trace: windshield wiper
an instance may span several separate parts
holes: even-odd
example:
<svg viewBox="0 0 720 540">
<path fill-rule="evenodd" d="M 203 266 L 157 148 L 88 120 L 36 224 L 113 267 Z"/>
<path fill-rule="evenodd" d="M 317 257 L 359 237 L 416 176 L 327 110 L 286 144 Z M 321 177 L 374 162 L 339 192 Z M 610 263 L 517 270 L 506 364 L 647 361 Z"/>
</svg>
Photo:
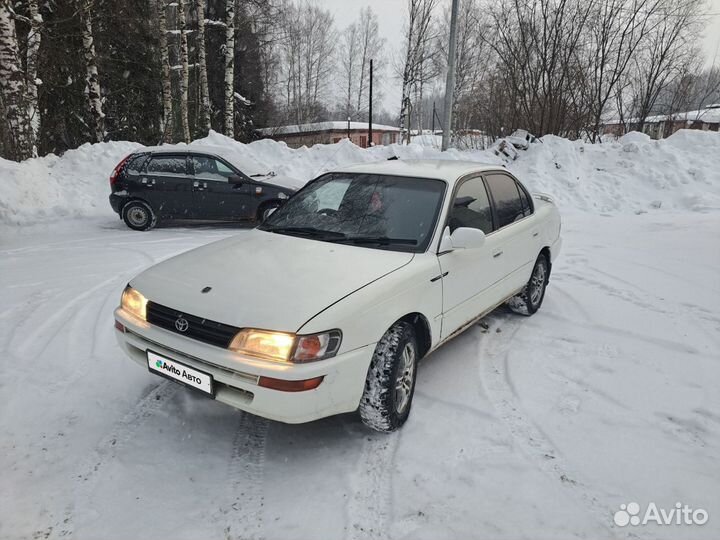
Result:
<svg viewBox="0 0 720 540">
<path fill-rule="evenodd" d="M 358 244 L 367 244 L 390 245 L 394 244 L 413 245 L 417 245 L 417 240 L 408 238 L 394 238 L 383 236 L 356 236 L 352 237 L 346 237 L 332 240 L 338 242 L 344 242 Z"/>
<path fill-rule="evenodd" d="M 312 227 L 268 227 L 263 229 L 269 232 L 317 238 L 337 239 L 341 239 L 345 237 L 344 233 L 319 229 Z"/>
</svg>

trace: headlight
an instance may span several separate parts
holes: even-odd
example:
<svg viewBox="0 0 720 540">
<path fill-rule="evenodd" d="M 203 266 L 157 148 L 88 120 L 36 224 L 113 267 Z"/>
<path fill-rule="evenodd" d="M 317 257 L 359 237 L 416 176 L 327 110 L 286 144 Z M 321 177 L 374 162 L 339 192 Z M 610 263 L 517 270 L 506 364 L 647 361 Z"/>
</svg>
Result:
<svg viewBox="0 0 720 540">
<path fill-rule="evenodd" d="M 292 334 L 251 329 L 244 329 L 235 336 L 229 346 L 230 349 L 243 353 L 278 361 L 288 361 L 296 337 Z"/>
<path fill-rule="evenodd" d="M 335 330 L 319 334 L 297 336 L 293 334 L 252 329 L 244 329 L 235 336 L 229 346 L 230 349 L 238 352 L 271 360 L 284 362 L 299 363 L 309 362 L 329 358 L 335 355 L 339 348 L 342 336 L 340 330 Z"/>
<path fill-rule="evenodd" d="M 121 306 L 124 310 L 141 319 L 146 321 L 146 311 L 147 299 L 138 291 L 129 286 L 127 286 L 123 292 L 121 299 Z"/>
</svg>

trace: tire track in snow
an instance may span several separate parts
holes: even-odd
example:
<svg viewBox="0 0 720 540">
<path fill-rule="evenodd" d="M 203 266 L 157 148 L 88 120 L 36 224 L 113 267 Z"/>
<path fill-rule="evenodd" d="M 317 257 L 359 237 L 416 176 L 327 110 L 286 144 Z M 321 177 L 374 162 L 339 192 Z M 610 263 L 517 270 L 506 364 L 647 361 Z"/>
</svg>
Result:
<svg viewBox="0 0 720 540">
<path fill-rule="evenodd" d="M 58 537 L 62 538 L 73 535 L 75 523 L 75 517 L 78 511 L 85 512 L 94 506 L 92 494 L 96 486 L 104 464 L 116 457 L 137 430 L 141 426 L 167 403 L 181 387 L 177 384 L 169 381 L 162 381 L 140 400 L 116 423 L 108 434 L 100 440 L 92 452 L 91 456 L 84 460 L 74 477 L 73 498 L 70 504 L 66 509 L 64 519 L 53 528 L 53 533 Z"/>
<path fill-rule="evenodd" d="M 621 538 L 643 536 L 634 531 L 622 531 L 612 526 L 612 511 L 614 505 L 606 502 L 607 496 L 580 480 L 580 476 L 562 458 L 559 451 L 537 425 L 523 411 L 518 401 L 508 370 L 508 356 L 513 338 L 522 327 L 522 320 L 517 315 L 490 316 L 488 321 L 491 329 L 502 324 L 504 331 L 500 334 L 490 331 L 480 336 L 478 353 L 480 367 L 479 372 L 482 385 L 489 400 L 522 452 L 533 465 L 569 492 L 570 502 L 592 516 L 609 538 Z"/>
<path fill-rule="evenodd" d="M 347 515 L 346 540 L 382 539 L 389 537 L 388 532 L 392 523 L 393 498 L 392 479 L 397 451 L 399 447 L 400 431 L 388 434 L 380 433 L 372 433 L 365 435 L 360 455 L 350 482 L 350 496 L 346 511 Z"/>
<path fill-rule="evenodd" d="M 263 484 L 267 435 L 269 424 L 268 420 L 242 411 L 233 442 L 232 453 L 228 468 L 228 491 L 225 505 L 220 508 L 218 518 L 224 522 L 223 536 L 224 540 L 260 540 L 264 538 L 264 495 Z"/>
</svg>

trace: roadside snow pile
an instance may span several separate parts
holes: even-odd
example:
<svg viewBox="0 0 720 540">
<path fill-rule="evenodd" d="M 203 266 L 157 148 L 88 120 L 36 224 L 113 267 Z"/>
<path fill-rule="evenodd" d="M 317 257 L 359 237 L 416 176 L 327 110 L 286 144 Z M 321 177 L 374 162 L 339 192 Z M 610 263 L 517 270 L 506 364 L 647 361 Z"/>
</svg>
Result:
<svg viewBox="0 0 720 540">
<path fill-rule="evenodd" d="M 592 144 L 547 135 L 520 154 L 519 158 L 507 166 L 533 190 L 551 194 L 563 208 L 595 212 L 642 212 L 656 208 L 701 211 L 720 208 L 720 133 L 682 130 L 667 139 L 655 141 L 641 133 L 631 133 L 612 143 Z M 92 145 L 86 144 L 59 157 L 52 155 L 17 163 L 0 159 L 0 224 L 17 225 L 73 217 L 112 216 L 107 199 L 109 192 L 108 178 L 113 168 L 123 157 L 142 146 L 131 142 L 112 142 Z M 385 160 L 391 157 L 402 159 L 458 159 L 495 164 L 504 162 L 491 151 L 461 151 L 453 149 L 443 154 L 436 148 L 419 144 L 382 146 L 364 150 L 345 140 L 335 144 L 291 149 L 284 143 L 266 140 L 242 144 L 212 131 L 209 136 L 190 144 L 221 146 L 240 161 L 290 180 L 282 183 L 299 185 L 330 169 L 351 164 Z"/>
<path fill-rule="evenodd" d="M 630 133 L 611 143 L 591 144 L 549 136 L 542 137 L 542 144 L 534 144 L 515 162 L 508 166 L 515 173 L 533 189 L 551 194 L 562 207 L 603 213 L 632 211 L 638 213 L 657 208 L 698 211 L 720 209 L 720 134 L 695 130 L 681 130 L 667 139 L 656 141 L 641 133 Z"/>
</svg>

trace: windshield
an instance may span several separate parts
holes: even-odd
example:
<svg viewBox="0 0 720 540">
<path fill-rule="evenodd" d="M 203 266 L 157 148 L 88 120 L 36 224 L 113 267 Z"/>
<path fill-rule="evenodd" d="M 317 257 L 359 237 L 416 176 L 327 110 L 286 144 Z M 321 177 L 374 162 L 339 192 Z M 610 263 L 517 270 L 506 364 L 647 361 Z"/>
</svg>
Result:
<svg viewBox="0 0 720 540">
<path fill-rule="evenodd" d="M 292 197 L 263 223 L 260 229 L 277 233 L 302 236 L 328 242 L 345 243 L 374 248 L 400 251 L 423 252 L 429 244 L 442 201 L 446 183 L 439 180 L 408 177 L 350 173 L 332 173 L 323 176 L 312 182 Z"/>
</svg>

